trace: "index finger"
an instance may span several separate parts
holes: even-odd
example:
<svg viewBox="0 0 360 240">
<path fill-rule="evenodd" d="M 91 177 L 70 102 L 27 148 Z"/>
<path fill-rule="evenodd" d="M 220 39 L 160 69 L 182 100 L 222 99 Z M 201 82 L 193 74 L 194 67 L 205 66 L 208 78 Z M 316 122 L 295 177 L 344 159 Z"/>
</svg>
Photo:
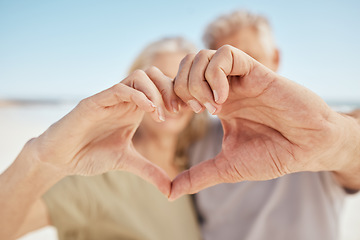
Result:
<svg viewBox="0 0 360 240">
<path fill-rule="evenodd" d="M 125 85 L 121 83 L 119 83 L 101 92 L 96 94 L 81 101 L 82 105 L 83 104 L 89 105 L 90 104 L 105 108 L 117 105 L 122 103 L 129 102 L 133 102 L 146 112 L 150 112 L 154 111 L 155 107 L 154 103 L 149 99 L 141 92 L 137 90 Z"/>
<path fill-rule="evenodd" d="M 208 82 L 213 91 L 214 97 L 215 102 L 219 104 L 223 103 L 227 100 L 229 92 L 229 85 L 228 76 L 242 76 L 248 74 L 251 69 L 252 63 L 250 57 L 240 50 L 236 48 L 229 45 L 225 45 L 218 49 L 210 61 L 207 67 L 205 74 L 206 81 Z"/>
</svg>

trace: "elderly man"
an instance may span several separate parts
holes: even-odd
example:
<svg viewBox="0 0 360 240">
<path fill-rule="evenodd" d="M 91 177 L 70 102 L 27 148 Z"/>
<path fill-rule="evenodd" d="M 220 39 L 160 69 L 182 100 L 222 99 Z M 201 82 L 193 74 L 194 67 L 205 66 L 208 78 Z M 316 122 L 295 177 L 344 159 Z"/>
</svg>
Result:
<svg viewBox="0 0 360 240">
<path fill-rule="evenodd" d="M 232 239 L 253 240 L 274 239 L 281 240 L 296 239 L 300 240 L 307 239 L 337 239 L 338 233 L 339 217 L 346 192 L 357 188 L 342 179 L 342 175 L 334 171 L 316 169 L 315 165 L 302 172 L 287 174 L 281 170 L 283 164 L 278 159 L 274 159 L 278 164 L 282 177 L 265 181 L 244 181 L 236 183 L 225 183 L 208 188 L 197 193 L 195 197 L 199 214 L 202 220 L 202 232 L 205 240 Z M 264 17 L 244 11 L 238 11 L 231 14 L 222 16 L 210 24 L 204 33 L 204 41 L 207 48 L 216 50 L 227 43 L 243 51 L 267 67 L 276 72 L 279 65 L 279 52 L 277 48 L 268 22 Z M 208 159 L 213 159 L 221 151 L 222 129 L 219 121 L 215 121 L 217 131 L 210 131 L 207 138 L 194 147 L 195 154 L 191 164 L 196 165 Z M 188 177 L 193 176 L 190 193 L 199 191 L 205 186 L 196 182 L 207 177 L 205 172 L 212 172 L 208 169 L 195 168 Z M 243 134 L 248 136 L 247 140 L 239 139 L 245 147 L 244 158 L 251 152 L 250 147 L 246 148 L 256 132 L 261 135 L 255 125 L 250 134 L 247 128 L 243 128 Z M 173 186 L 185 185 L 185 174 L 174 181 Z M 187 96 L 175 82 L 175 90 L 180 97 Z M 263 122 L 274 114 L 270 108 L 268 117 L 259 114 Z M 259 163 L 257 167 L 259 171 L 267 166 Z M 241 165 L 248 170 L 246 173 L 257 170 L 247 168 L 247 164 Z M 182 190 L 173 189 L 173 196 Z M 197 56 L 193 61 L 198 63 L 201 59 Z M 235 182 L 240 180 L 226 180 L 222 182 Z M 317 116 L 308 115 L 309 120 Z M 270 143 L 269 148 L 277 148 Z M 189 80 L 191 93 L 191 74 Z M 211 107 L 204 105 L 210 112 Z M 251 113 L 249 108 L 244 114 Z M 221 168 L 220 162 L 215 166 Z M 253 180 L 264 180 L 258 177 Z M 242 156 L 232 156 L 236 158 L 242 158 Z M 271 94 L 281 94 L 275 91 Z M 253 108 L 261 107 L 255 104 Z M 250 180 L 250 176 L 243 179 Z M 285 96 L 282 101 L 287 101 Z M 257 154 L 253 159 L 261 155 Z M 214 98 L 218 95 L 214 93 Z M 228 167 L 226 171 L 231 171 Z M 263 142 L 267 145 L 267 141 Z"/>
</svg>

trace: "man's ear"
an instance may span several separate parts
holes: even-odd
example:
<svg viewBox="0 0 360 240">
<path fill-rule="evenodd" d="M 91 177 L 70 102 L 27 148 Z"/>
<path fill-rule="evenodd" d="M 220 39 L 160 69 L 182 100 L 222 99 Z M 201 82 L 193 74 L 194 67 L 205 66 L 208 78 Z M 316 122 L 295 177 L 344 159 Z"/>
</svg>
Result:
<svg viewBox="0 0 360 240">
<path fill-rule="evenodd" d="M 275 48 L 274 51 L 272 60 L 272 64 L 273 68 L 272 70 L 276 72 L 278 71 L 280 64 L 280 52 L 278 48 Z"/>
</svg>

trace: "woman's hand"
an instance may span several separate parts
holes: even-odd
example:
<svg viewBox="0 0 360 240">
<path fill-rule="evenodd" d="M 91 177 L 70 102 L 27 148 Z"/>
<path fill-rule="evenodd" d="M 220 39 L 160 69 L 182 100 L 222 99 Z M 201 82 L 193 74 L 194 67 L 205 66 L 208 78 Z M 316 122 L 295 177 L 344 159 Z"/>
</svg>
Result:
<svg viewBox="0 0 360 240">
<path fill-rule="evenodd" d="M 156 121 L 164 121 L 164 104 L 160 94 L 155 85 L 144 71 L 136 71 L 121 82 L 106 90 L 83 100 L 70 113 L 54 124 L 40 136 L 29 143 L 35 151 L 35 160 L 45 163 L 55 168 L 64 175 L 94 175 L 113 170 L 123 170 L 132 172 L 157 186 L 167 197 L 170 191 L 170 179 L 164 171 L 143 157 L 135 150 L 131 140 L 142 119 L 144 112 L 149 112 Z M 160 76 L 155 74 L 155 78 Z"/>
<path fill-rule="evenodd" d="M 25 219 L 34 219 L 27 217 L 30 209 L 34 209 L 37 203 L 41 202 L 40 198 L 46 191 L 62 178 L 68 175 L 94 175 L 113 170 L 122 170 L 134 173 L 155 185 L 165 196 L 169 196 L 171 184 L 171 180 L 163 170 L 147 160 L 136 151 L 132 143 L 132 138 L 142 119 L 145 111 L 149 113 L 157 121 L 164 121 L 164 108 L 171 109 L 170 102 L 176 102 L 177 98 L 173 93 L 171 81 L 163 81 L 165 77 L 159 70 L 152 68 L 146 73 L 142 71 L 136 71 L 120 83 L 102 92 L 81 101 L 70 113 L 54 124 L 40 136 L 29 141 L 22 150 L 17 158 L 5 172 L 0 175 L 0 203 L 2 207 L 0 211 L 0 239 L 12 239 L 36 227 L 40 227 L 47 223 L 48 216 L 36 215 L 36 221 L 27 226 Z M 160 93 L 155 84 L 159 84 L 164 89 L 168 89 L 167 99 L 164 103 Z"/>
</svg>

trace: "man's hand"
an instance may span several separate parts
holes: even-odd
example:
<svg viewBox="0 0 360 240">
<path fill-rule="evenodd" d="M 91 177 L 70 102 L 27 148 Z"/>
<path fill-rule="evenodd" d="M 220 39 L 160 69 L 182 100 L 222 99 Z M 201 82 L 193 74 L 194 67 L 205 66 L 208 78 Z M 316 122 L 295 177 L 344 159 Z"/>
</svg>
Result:
<svg viewBox="0 0 360 240">
<path fill-rule="evenodd" d="M 204 50 L 195 55 L 189 55 L 182 62 L 174 84 L 176 94 L 197 112 L 205 108 L 220 118 L 224 129 L 224 136 L 222 150 L 215 158 L 201 163 L 182 173 L 173 181 L 170 199 L 175 199 L 186 193 L 195 193 L 207 187 L 224 182 L 238 182 L 246 180 L 266 180 L 276 178 L 290 173 L 302 171 L 333 171 L 342 172 L 351 166 L 359 168 L 359 158 L 355 148 L 360 146 L 359 137 L 351 139 L 358 141 L 350 144 L 348 139 L 355 135 L 346 128 L 350 125 L 360 137 L 358 125 L 352 119 L 346 118 L 330 109 L 322 99 L 309 90 L 273 72 L 241 51 L 230 46 L 225 46 L 216 51 Z"/>
</svg>

